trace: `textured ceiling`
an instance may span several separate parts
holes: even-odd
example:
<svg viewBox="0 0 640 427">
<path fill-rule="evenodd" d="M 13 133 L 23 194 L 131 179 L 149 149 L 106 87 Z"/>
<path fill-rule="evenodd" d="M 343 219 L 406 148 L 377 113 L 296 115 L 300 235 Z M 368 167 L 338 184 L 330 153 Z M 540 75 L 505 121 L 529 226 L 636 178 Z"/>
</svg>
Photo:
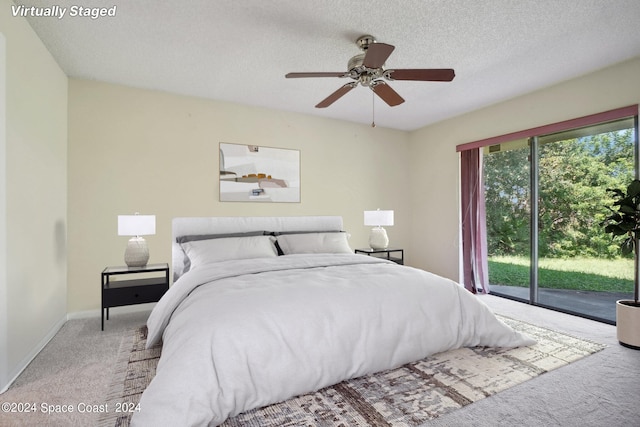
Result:
<svg viewBox="0 0 640 427">
<path fill-rule="evenodd" d="M 143 0 L 80 1 L 15 1 L 16 5 L 43 7 L 81 5 L 87 7 L 116 5 L 116 16 L 96 19 L 66 16 L 61 18 L 30 17 L 26 18 L 68 76 L 82 78 L 370 124 L 372 120 L 373 92 L 360 86 L 326 109 L 315 109 L 315 105 L 347 81 L 339 78 L 285 79 L 287 71 L 346 71 L 348 58 L 360 52 L 354 42 L 362 34 L 372 34 L 377 40 L 397 47 L 386 63 L 387 68 L 455 68 L 456 76 L 452 83 L 396 81 L 389 83 L 407 102 L 392 108 L 375 99 L 375 122 L 379 126 L 404 130 L 411 130 L 636 57 L 640 55 L 640 0 L 373 0 L 365 1 L 323 0 L 196 0 L 173 1 Z"/>
</svg>

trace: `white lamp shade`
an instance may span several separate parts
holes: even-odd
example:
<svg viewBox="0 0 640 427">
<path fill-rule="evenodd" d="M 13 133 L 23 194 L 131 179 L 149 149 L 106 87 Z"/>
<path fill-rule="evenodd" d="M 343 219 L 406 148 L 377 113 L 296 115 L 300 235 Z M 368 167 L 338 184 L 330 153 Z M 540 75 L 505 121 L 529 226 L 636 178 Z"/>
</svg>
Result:
<svg viewBox="0 0 640 427">
<path fill-rule="evenodd" d="M 118 215 L 118 235 L 125 236 L 130 236 L 155 235 L 155 215 Z"/>
<path fill-rule="evenodd" d="M 364 226 L 394 226 L 394 210 L 376 210 L 374 211 L 364 211 Z"/>
</svg>

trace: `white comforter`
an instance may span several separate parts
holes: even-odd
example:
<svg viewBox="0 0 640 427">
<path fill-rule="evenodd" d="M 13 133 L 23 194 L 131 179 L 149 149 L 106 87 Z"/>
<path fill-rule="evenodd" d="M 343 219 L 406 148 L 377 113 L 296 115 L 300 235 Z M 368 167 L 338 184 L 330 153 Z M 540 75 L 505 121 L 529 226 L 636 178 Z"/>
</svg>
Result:
<svg viewBox="0 0 640 427">
<path fill-rule="evenodd" d="M 132 426 L 195 426 L 218 425 L 228 417 L 331 385 L 346 379 L 397 367 L 438 352 L 465 346 L 513 347 L 534 344 L 532 340 L 513 330 L 497 319 L 483 303 L 458 284 L 428 272 L 361 255 L 293 255 L 270 258 L 217 263 L 195 269 L 181 277 L 157 305 L 148 321 L 150 346 L 163 337 L 163 349 L 155 377 L 141 398 L 140 409 L 132 418 Z"/>
</svg>

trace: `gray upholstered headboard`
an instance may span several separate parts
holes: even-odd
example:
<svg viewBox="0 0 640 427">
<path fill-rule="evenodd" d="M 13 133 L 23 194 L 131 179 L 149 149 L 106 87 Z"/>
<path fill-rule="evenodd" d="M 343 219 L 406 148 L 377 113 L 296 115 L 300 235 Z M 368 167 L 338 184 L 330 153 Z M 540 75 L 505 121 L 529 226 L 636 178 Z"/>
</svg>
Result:
<svg viewBox="0 0 640 427">
<path fill-rule="evenodd" d="M 174 218 L 172 222 L 172 259 L 173 279 L 176 280 L 183 274 L 185 254 L 180 245 L 176 242 L 176 238 L 181 236 L 211 234 L 225 234 L 256 231 L 282 232 L 289 231 L 337 231 L 343 229 L 342 216 L 290 216 L 288 217 L 182 217 Z"/>
</svg>

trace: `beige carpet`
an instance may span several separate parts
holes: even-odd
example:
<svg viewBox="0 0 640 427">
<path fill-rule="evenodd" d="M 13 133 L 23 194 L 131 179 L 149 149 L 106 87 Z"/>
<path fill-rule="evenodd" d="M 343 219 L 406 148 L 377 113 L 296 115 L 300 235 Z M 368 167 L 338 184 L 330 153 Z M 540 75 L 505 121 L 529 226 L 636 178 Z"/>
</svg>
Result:
<svg viewBox="0 0 640 427">
<path fill-rule="evenodd" d="M 529 335 L 539 342 L 535 346 L 513 349 L 477 348 L 465 348 L 438 354 L 393 370 L 343 382 L 331 387 L 277 404 L 247 412 L 226 421 L 224 426 L 296 426 L 300 425 L 345 426 L 416 426 L 431 420 L 552 370 L 566 365 L 603 349 L 604 345 L 577 338 L 510 318 L 500 317 L 510 326 Z M 110 411 L 100 417 L 99 426 L 128 426 L 131 412 L 136 410 L 140 396 L 154 375 L 161 348 L 157 347 L 145 351 L 146 327 L 141 327 L 123 338 L 116 370 L 108 395 L 109 408 L 120 407 L 121 412 Z"/>
</svg>

